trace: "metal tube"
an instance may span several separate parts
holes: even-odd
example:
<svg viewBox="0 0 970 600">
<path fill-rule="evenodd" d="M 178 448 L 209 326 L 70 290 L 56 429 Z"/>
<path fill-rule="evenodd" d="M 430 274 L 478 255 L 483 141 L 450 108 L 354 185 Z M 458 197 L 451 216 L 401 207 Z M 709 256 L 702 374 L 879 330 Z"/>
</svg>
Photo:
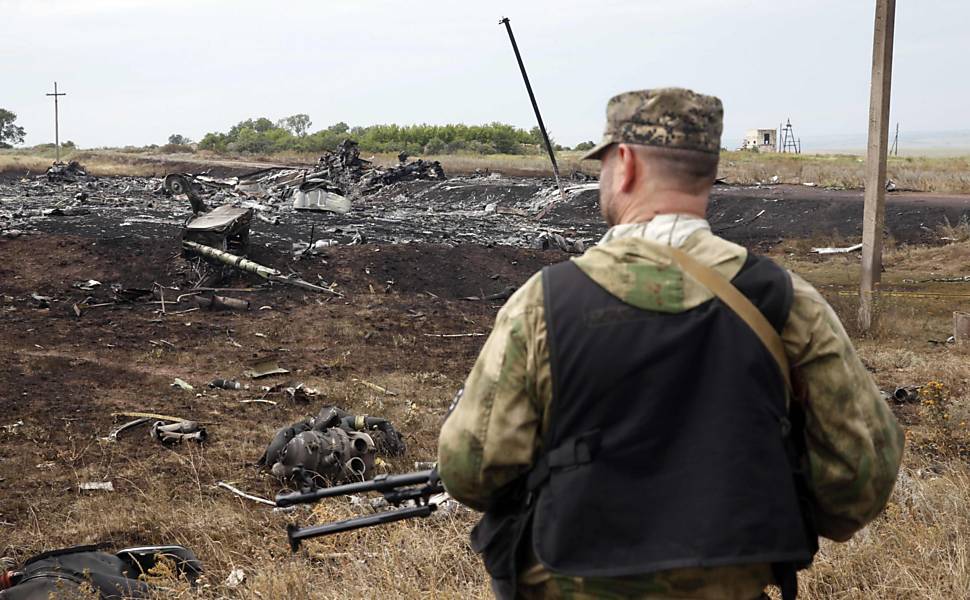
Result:
<svg viewBox="0 0 970 600">
<path fill-rule="evenodd" d="M 520 53 L 511 28 L 509 18 L 505 17 L 498 23 L 505 25 L 519 67 L 533 108 L 537 119 L 538 125 L 551 161 L 555 178 L 560 194 L 560 198 L 565 201 L 564 191 L 561 183 L 559 171 L 553 148 L 551 144 L 541 116 L 539 108 L 533 91 Z M 539 217 L 545 214 L 546 210 L 543 210 Z"/>
<path fill-rule="evenodd" d="M 345 520 L 327 524 L 302 528 L 292 525 L 287 526 L 287 532 L 291 550 L 296 551 L 301 541 L 305 539 L 333 534 L 368 527 L 375 526 L 417 517 L 427 517 L 438 507 L 433 504 L 406 508 Z"/>
<path fill-rule="evenodd" d="M 257 275 L 266 279 L 281 275 L 279 271 L 259 264 L 249 260 L 215 248 L 187 240 L 183 240 L 183 247 L 206 257 L 218 260 L 223 263 Z"/>
</svg>

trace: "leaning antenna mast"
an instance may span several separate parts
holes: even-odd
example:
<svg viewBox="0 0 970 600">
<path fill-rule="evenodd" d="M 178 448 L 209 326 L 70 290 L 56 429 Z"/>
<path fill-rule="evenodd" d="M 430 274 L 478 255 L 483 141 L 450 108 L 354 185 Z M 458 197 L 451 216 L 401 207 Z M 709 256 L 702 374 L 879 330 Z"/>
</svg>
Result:
<svg viewBox="0 0 970 600">
<path fill-rule="evenodd" d="M 551 161 L 556 182 L 559 192 L 561 200 L 565 201 L 564 191 L 561 183 L 559 171 L 554 151 L 545 128 L 535 96 L 533 91 L 520 53 L 515 40 L 510 24 L 510 19 L 506 17 L 499 21 L 500 25 L 504 24 L 508 33 L 511 44 L 517 61 L 533 108 L 537 119 L 538 125 Z M 549 210 L 554 203 L 550 203 L 541 211 L 537 217 L 541 219 Z"/>
</svg>

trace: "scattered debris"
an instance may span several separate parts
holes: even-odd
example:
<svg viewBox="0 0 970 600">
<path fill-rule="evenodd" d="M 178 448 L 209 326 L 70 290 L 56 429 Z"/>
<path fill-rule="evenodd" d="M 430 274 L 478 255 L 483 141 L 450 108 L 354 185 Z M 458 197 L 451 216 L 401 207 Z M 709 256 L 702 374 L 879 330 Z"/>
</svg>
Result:
<svg viewBox="0 0 970 600">
<path fill-rule="evenodd" d="M 183 441 L 194 441 L 201 444 L 205 442 L 207 438 L 207 433 L 204 427 L 193 421 L 181 421 L 166 424 L 164 421 L 158 421 L 153 424 L 150 434 L 151 438 L 164 444 L 169 444 L 180 443 Z"/>
<path fill-rule="evenodd" d="M 332 212 L 340 214 L 345 214 L 351 211 L 351 201 L 345 197 L 323 188 L 319 188 L 305 192 L 299 189 L 294 192 L 293 197 L 293 209 L 298 210 Z"/>
<path fill-rule="evenodd" d="M 386 419 L 361 415 L 354 415 L 334 406 L 323 407 L 316 417 L 304 419 L 278 431 L 258 462 L 281 480 L 294 479 L 304 484 L 315 479 L 332 483 L 339 481 L 357 481 L 371 477 L 376 465 L 378 452 L 390 456 L 403 455 L 406 449 L 403 437 Z"/>
<path fill-rule="evenodd" d="M 316 397 L 319 393 L 316 389 L 306 388 L 303 383 L 300 383 L 295 386 L 285 388 L 284 392 L 289 399 L 297 403 L 305 403 L 310 401 L 312 397 Z"/>
<path fill-rule="evenodd" d="M 258 379 L 274 375 L 288 374 L 290 371 L 279 366 L 279 364 L 274 360 L 264 360 L 256 364 L 244 373 L 247 377 L 254 379 Z"/>
<path fill-rule="evenodd" d="M 366 180 L 365 189 L 371 189 L 392 184 L 400 181 L 421 179 L 430 180 L 446 180 L 443 169 L 438 161 L 426 161 L 419 159 L 410 163 L 403 162 L 386 170 L 376 169 Z"/>
<path fill-rule="evenodd" d="M 285 277 L 278 270 L 264 266 L 242 257 L 208 246 L 187 240 L 183 240 L 182 244 L 184 249 L 221 262 L 229 266 L 254 274 L 267 280 L 294 286 L 313 291 L 325 292 L 338 296 L 343 295 L 330 288 L 318 286 L 295 277 Z"/>
<path fill-rule="evenodd" d="M 110 480 L 106 482 L 84 482 L 79 484 L 79 489 L 82 491 L 101 491 L 114 492 L 113 484 Z"/>
<path fill-rule="evenodd" d="M 766 209 L 762 209 L 752 217 L 748 219 L 741 217 L 737 219 L 732 223 L 711 229 L 714 233 L 719 235 L 721 232 L 742 226 L 745 226 L 753 222 L 761 217 L 766 213 Z"/>
<path fill-rule="evenodd" d="M 209 296 L 195 296 L 195 300 L 200 309 L 213 310 L 236 310 L 245 311 L 250 309 L 250 302 L 244 300 L 215 295 Z"/>
<path fill-rule="evenodd" d="M 288 204 L 293 210 L 323 211 L 343 215 L 351 211 L 352 204 L 348 194 L 356 196 L 402 181 L 422 179 L 431 180 L 445 180 L 445 174 L 439 162 L 420 160 L 406 162 L 387 168 L 380 168 L 361 158 L 358 146 L 353 140 L 345 139 L 334 152 L 328 152 L 321 156 L 315 168 L 271 167 L 238 177 L 218 178 L 205 174 L 173 173 L 165 177 L 163 186 L 165 191 L 174 196 L 186 196 L 192 204 L 194 214 L 206 213 L 206 199 L 258 204 L 259 219 L 273 223 L 275 219 L 261 214 L 263 210 L 271 211 L 281 209 L 285 200 L 292 199 Z"/>
<path fill-rule="evenodd" d="M 539 250 L 558 249 L 564 252 L 570 253 L 581 254 L 586 251 L 586 243 L 582 240 L 571 240 L 558 233 L 552 232 L 542 232 L 532 241 L 532 248 Z"/>
<path fill-rule="evenodd" d="M 49 296 L 43 296 L 38 294 L 35 292 L 31 294 L 31 298 L 37 303 L 37 307 L 42 309 L 49 308 L 51 303 L 54 299 Z"/>
<path fill-rule="evenodd" d="M 276 503 L 268 499 L 246 493 L 237 488 L 229 483 L 220 481 L 216 485 L 217 487 L 225 489 L 241 497 L 260 503 L 275 507 Z"/>
<path fill-rule="evenodd" d="M 481 297 L 473 296 L 464 297 L 463 300 L 474 301 L 501 301 L 508 300 L 514 293 L 518 289 L 514 286 L 509 286 L 498 292 Z"/>
<path fill-rule="evenodd" d="M 18 420 L 17 422 L 10 424 L 1 426 L 6 433 L 15 433 L 18 428 L 23 426 L 24 424 L 23 420 Z"/>
<path fill-rule="evenodd" d="M 230 205 L 223 205 L 188 222 L 182 233 L 182 239 L 222 250 L 246 254 L 249 247 L 250 224 L 253 216 L 253 209 L 236 208 Z"/>
<path fill-rule="evenodd" d="M 225 582 L 226 587 L 230 589 L 236 589 L 245 581 L 245 572 L 240 568 L 232 569 Z"/>
<path fill-rule="evenodd" d="M 229 390 L 248 390 L 249 386 L 234 380 L 219 379 L 215 379 L 208 384 L 208 387 Z"/>
<path fill-rule="evenodd" d="M 194 391 L 194 387 L 185 381 L 179 378 L 175 378 L 173 384 L 172 382 L 171 387 L 177 387 L 187 391 Z"/>
<path fill-rule="evenodd" d="M 900 387 L 895 390 L 892 395 L 893 400 L 898 404 L 913 403 L 919 403 L 920 386 L 911 386 L 909 387 Z"/>
<path fill-rule="evenodd" d="M 123 303 L 131 303 L 146 297 L 153 296 L 153 292 L 151 289 L 135 288 L 126 288 L 119 284 L 112 284 L 111 287 L 113 296 L 116 302 Z"/>
<path fill-rule="evenodd" d="M 361 379 L 354 378 L 353 381 L 354 381 L 381 393 L 391 396 L 397 396 L 398 394 L 384 387 L 368 381 Z"/>
<path fill-rule="evenodd" d="M 87 179 L 88 175 L 84 167 L 78 161 L 70 161 L 69 163 L 55 162 L 47 169 L 46 177 L 49 182 L 64 183 L 73 183 L 83 179 Z"/>
<path fill-rule="evenodd" d="M 174 417 L 155 413 L 143 412 L 126 411 L 111 413 L 112 417 L 122 416 L 136 418 L 140 418 L 142 417 L 172 422 L 188 422 L 188 420 L 178 417 Z"/>
<path fill-rule="evenodd" d="M 92 291 L 101 286 L 100 282 L 92 279 L 85 281 L 79 281 L 74 283 L 73 286 L 74 288 L 85 291 Z"/>
<path fill-rule="evenodd" d="M 813 248 L 812 252 L 820 255 L 839 254 L 845 254 L 860 251 L 864 245 L 860 243 L 855 245 L 841 248 L 835 247 L 829 247 Z"/>
<path fill-rule="evenodd" d="M 474 332 L 472 333 L 444 334 L 430 334 L 428 333 L 422 334 L 427 337 L 448 338 L 480 337 L 486 336 L 488 334 Z"/>
<path fill-rule="evenodd" d="M 108 442 L 116 442 L 120 433 L 127 430 L 145 423 L 149 422 L 151 419 L 147 417 L 140 417 L 125 423 L 111 431 L 108 435 L 98 439 Z"/>
</svg>

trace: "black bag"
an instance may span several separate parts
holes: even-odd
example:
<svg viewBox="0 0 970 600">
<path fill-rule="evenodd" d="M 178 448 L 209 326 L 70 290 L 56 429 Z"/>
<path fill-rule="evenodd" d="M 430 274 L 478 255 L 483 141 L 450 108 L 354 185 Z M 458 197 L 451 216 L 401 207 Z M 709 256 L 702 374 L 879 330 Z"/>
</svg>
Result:
<svg viewBox="0 0 970 600">
<path fill-rule="evenodd" d="M 492 591 L 498 600 L 514 599 L 516 595 L 518 570 L 521 566 L 522 553 L 527 549 L 527 545 L 522 543 L 532 520 L 532 503 L 525 500 L 497 510 L 486 511 L 471 533 L 471 548 L 481 556 L 485 567 L 491 578 Z"/>
<path fill-rule="evenodd" d="M 139 580 L 138 576 L 155 566 L 162 556 L 173 561 L 178 574 L 193 582 L 203 570 L 201 564 L 191 551 L 181 546 L 157 546 L 126 549 L 113 554 L 100 551 L 98 546 L 80 546 L 47 552 L 29 559 L 19 571 L 6 573 L 3 578 L 8 587 L 0 592 L 0 600 L 47 600 L 51 598 L 79 598 L 83 587 L 95 590 L 101 600 L 119 600 L 148 598 L 153 589 L 148 583 Z"/>
</svg>

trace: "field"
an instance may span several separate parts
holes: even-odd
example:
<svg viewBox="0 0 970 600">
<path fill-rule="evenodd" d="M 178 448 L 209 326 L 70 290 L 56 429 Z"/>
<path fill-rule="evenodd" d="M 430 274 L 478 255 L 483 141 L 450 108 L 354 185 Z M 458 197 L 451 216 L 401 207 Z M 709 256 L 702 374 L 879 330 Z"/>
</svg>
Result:
<svg viewBox="0 0 970 600">
<path fill-rule="evenodd" d="M 766 154 L 725 150 L 722 154 L 719 176 L 734 185 L 751 185 L 760 183 L 807 184 L 839 189 L 863 189 L 865 180 L 863 157 L 854 155 Z M 80 160 L 96 175 L 151 175 L 165 172 L 165 164 L 195 165 L 196 171 L 209 164 L 298 164 L 314 164 L 317 155 L 297 154 L 226 156 L 205 152 L 190 154 L 166 154 L 155 151 L 124 151 L 115 149 L 66 151 L 62 158 Z M 889 177 L 900 190 L 937 193 L 970 194 L 970 157 L 901 156 L 889 158 L 888 169 Z M 553 175 L 548 158 L 539 154 L 513 155 L 448 154 L 421 158 L 440 161 L 447 173 L 468 174 L 478 171 L 502 172 L 507 175 L 536 177 Z M 36 173 L 46 169 L 53 157 L 53 151 L 0 150 L 0 172 L 14 172 L 28 169 Z M 579 160 L 582 152 L 566 151 L 557 153 L 561 175 L 568 177 L 577 172 L 598 176 L 598 162 Z M 393 154 L 364 155 L 380 164 L 394 164 L 398 160 Z"/>
<path fill-rule="evenodd" d="M 159 303 L 111 304 L 109 284 L 151 289 L 155 283 L 187 290 L 198 277 L 198 267 L 180 256 L 177 221 L 149 223 L 132 218 L 173 213 L 178 207 L 136 192 L 145 181 L 108 182 L 91 215 L 37 220 L 35 234 L 0 240 L 0 342 L 5 350 L 0 366 L 3 418 L 0 429 L 0 515 L 6 555 L 18 560 L 52 547 L 98 542 L 116 547 L 152 543 L 182 543 L 196 551 L 206 566 L 205 582 L 198 590 L 178 589 L 182 598 L 488 598 L 486 575 L 466 541 L 477 516 L 465 511 L 327 538 L 291 555 L 284 530 L 287 523 L 323 523 L 361 513 L 343 498 L 285 514 L 215 487 L 221 480 L 268 499 L 282 488 L 254 465 L 274 431 L 329 404 L 391 419 L 406 435 L 408 454 L 391 462 L 394 472 L 413 470 L 415 462 L 434 460 L 437 433 L 448 405 L 478 353 L 481 337 L 435 337 L 440 334 L 486 334 L 501 303 L 467 300 L 523 283 L 537 268 L 566 258 L 562 252 L 500 242 L 526 226 L 511 218 L 480 215 L 484 202 L 524 202 L 549 182 L 467 178 L 446 194 L 406 184 L 367 201 L 358 218 L 367 232 L 392 213 L 413 230 L 417 219 L 433 233 L 412 243 L 328 247 L 323 256 L 294 262 L 289 245 L 308 227 L 303 223 L 255 224 L 253 259 L 282 268 L 289 265 L 307 280 L 335 282 L 343 298 L 283 287 L 263 288 L 239 275 L 220 286 L 253 291 L 224 292 L 250 300 L 255 309 L 244 313 L 186 312 L 190 301 Z M 845 545 L 825 544 L 814 568 L 801 576 L 803 598 L 951 599 L 964 597 L 970 585 L 970 468 L 967 463 L 970 377 L 966 351 L 944 341 L 950 335 L 952 312 L 968 305 L 968 283 L 947 281 L 970 273 L 970 243 L 959 226 L 895 216 L 877 330 L 865 337 L 854 327 L 859 255 L 820 256 L 809 253 L 811 246 L 853 242 L 855 223 L 842 234 L 837 225 L 861 212 L 828 212 L 833 218 L 780 238 L 778 231 L 801 218 L 804 202 L 858 207 L 857 197 L 797 196 L 821 191 L 801 187 L 776 189 L 779 199 L 764 199 L 765 189 L 719 191 L 717 220 L 725 234 L 762 250 L 815 282 L 840 314 L 881 389 L 939 382 L 923 403 L 895 407 L 908 432 L 905 465 L 887 513 Z M 113 443 L 98 440 L 127 418 L 112 415 L 124 411 L 155 412 L 203 421 L 212 438 L 203 446 L 162 447 L 143 428 L 124 433 Z M 257 360 L 272 357 L 292 372 L 269 383 L 302 382 L 322 395 L 299 405 L 278 394 L 265 397 L 278 404 L 246 403 L 262 393 L 207 389 L 206 382 L 219 377 L 238 379 Z M 596 233 L 590 194 L 582 193 L 555 213 L 551 229 Z M 24 198 L 11 178 L 0 192 L 0 208 L 46 205 L 73 196 L 74 189 Z M 957 197 L 935 205 L 948 218 L 967 212 L 970 200 Z M 112 481 L 114 492 L 78 490 L 81 483 Z M 913 195 L 898 206 L 928 211 L 927 197 Z M 245 572 L 245 582 L 232 590 L 223 582 L 237 567 Z M 72 286 L 90 278 L 104 283 L 92 293 Z M 95 299 L 78 315 L 72 307 L 89 295 Z M 195 386 L 192 392 L 171 386 L 177 377 Z M 121 183 L 133 189 L 120 200 L 112 196 Z M 53 298 L 45 308 L 32 297 L 33 293 Z M 772 213 L 750 220 L 769 201 Z M 459 241 L 464 230 L 481 237 Z M 381 394 L 364 381 L 395 392 Z M 941 246 L 941 237 L 964 240 Z"/>
</svg>

